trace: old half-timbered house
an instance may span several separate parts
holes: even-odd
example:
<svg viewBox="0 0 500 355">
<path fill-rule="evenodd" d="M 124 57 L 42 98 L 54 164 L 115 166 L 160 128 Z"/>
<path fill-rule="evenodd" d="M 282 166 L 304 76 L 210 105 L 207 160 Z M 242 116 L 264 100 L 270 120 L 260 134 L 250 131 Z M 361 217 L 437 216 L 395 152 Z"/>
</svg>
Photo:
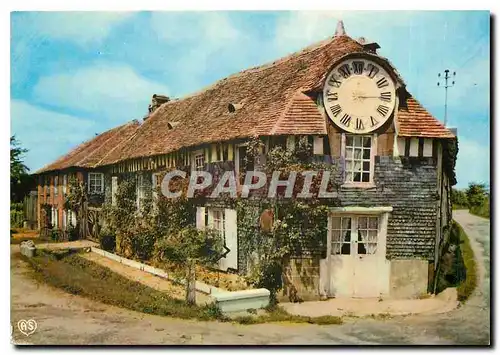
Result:
<svg viewBox="0 0 500 355">
<path fill-rule="evenodd" d="M 53 223 L 64 218 L 60 200 L 54 199 L 53 186 L 60 189 L 67 174 L 76 173 L 87 183 L 89 191 L 113 195 L 122 174 L 137 174 L 139 183 L 137 191 L 138 199 L 155 185 L 161 172 L 176 167 L 191 170 L 234 170 L 240 173 L 245 162 L 247 142 L 257 136 L 264 144 L 259 160 L 264 159 L 271 146 L 282 143 L 293 152 L 299 137 L 307 136 L 312 145 L 312 154 L 324 160 L 341 163 L 336 201 L 324 216 L 327 226 L 322 251 L 292 256 L 285 267 L 287 282 L 303 300 L 324 297 L 414 297 L 432 290 L 439 259 L 451 218 L 450 190 L 455 181 L 454 169 L 457 150 L 457 137 L 425 109 L 407 90 L 403 79 L 387 59 L 377 54 L 378 44 L 361 39 L 355 40 L 345 34 L 341 25 L 333 37 L 266 65 L 249 69 L 230 76 L 199 92 L 179 100 L 154 95 L 148 116 L 140 123 L 130 123 L 100 135 L 38 172 L 40 204 L 48 204 L 58 211 Z M 238 212 L 233 206 L 214 201 L 198 206 L 195 223 L 200 229 L 207 225 L 221 231 L 229 251 L 218 265 L 223 272 L 250 273 Z"/>
</svg>

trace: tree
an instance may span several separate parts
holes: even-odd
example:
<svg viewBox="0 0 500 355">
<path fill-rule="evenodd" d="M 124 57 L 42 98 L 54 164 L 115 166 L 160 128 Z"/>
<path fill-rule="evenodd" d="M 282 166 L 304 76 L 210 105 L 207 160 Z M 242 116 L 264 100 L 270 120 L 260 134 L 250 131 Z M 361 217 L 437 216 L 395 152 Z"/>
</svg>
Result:
<svg viewBox="0 0 500 355">
<path fill-rule="evenodd" d="M 33 178 L 28 174 L 29 168 L 24 163 L 24 155 L 28 150 L 21 147 L 20 142 L 16 139 L 15 135 L 10 137 L 10 176 L 11 200 L 14 202 L 20 202 L 33 186 Z"/>
<path fill-rule="evenodd" d="M 468 201 L 466 193 L 464 190 L 460 190 L 453 188 L 452 187 L 451 196 L 451 200 L 454 207 L 468 207 Z"/>
<path fill-rule="evenodd" d="M 466 191 L 467 198 L 469 205 L 469 207 L 479 206 L 483 204 L 486 199 L 487 195 L 487 192 L 484 184 L 473 183 L 469 183 L 469 186 Z"/>
</svg>

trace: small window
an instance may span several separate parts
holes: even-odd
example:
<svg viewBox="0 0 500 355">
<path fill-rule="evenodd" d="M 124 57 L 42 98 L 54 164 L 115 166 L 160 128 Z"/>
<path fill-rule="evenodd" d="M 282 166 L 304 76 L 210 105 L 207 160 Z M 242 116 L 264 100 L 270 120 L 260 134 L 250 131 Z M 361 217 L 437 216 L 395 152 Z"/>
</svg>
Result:
<svg viewBox="0 0 500 355">
<path fill-rule="evenodd" d="M 104 183 L 103 174 L 101 173 L 89 173 L 88 179 L 89 183 L 89 194 L 100 194 L 104 192 Z"/>
<path fill-rule="evenodd" d="M 211 214 L 212 218 L 212 224 L 210 227 L 217 231 L 218 231 L 222 238 L 224 238 L 224 211 L 221 209 L 210 209 L 207 211 Z"/>
<path fill-rule="evenodd" d="M 345 140 L 345 149 L 344 153 L 345 163 L 345 182 L 350 183 L 368 183 L 372 181 L 372 153 L 371 155 L 373 136 L 346 135 Z"/>
<path fill-rule="evenodd" d="M 54 195 L 58 195 L 58 176 L 55 176 L 54 179 Z"/>
<path fill-rule="evenodd" d="M 194 152 L 192 156 L 192 170 L 202 171 L 204 170 L 205 160 L 205 155 L 203 150 L 199 150 L 195 152 Z"/>
</svg>

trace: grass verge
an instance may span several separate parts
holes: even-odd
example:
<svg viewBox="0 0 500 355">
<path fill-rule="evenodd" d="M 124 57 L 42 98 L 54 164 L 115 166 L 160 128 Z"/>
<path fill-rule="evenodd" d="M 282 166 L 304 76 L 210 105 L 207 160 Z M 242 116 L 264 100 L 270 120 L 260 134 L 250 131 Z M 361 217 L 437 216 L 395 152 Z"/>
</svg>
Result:
<svg viewBox="0 0 500 355">
<path fill-rule="evenodd" d="M 460 244 L 460 248 L 466 271 L 466 275 L 465 279 L 458 285 L 457 290 L 458 299 L 461 303 L 467 300 L 477 286 L 478 279 L 477 270 L 476 260 L 472 249 L 470 243 L 469 238 L 466 234 L 462 228 L 456 221 L 452 221 L 451 233 L 455 234 L 451 237 L 456 239 Z"/>
<path fill-rule="evenodd" d="M 321 325 L 342 324 L 342 318 L 335 316 L 327 316 L 313 317 L 294 315 L 288 313 L 282 308 L 278 306 L 274 306 L 276 307 L 268 308 L 266 313 L 258 316 L 253 316 L 249 315 L 235 317 L 233 320 L 241 324 L 255 324 L 277 322 L 302 323 L 316 324 Z"/>
<path fill-rule="evenodd" d="M 210 306 L 201 307 L 188 305 L 183 301 L 169 297 L 167 294 L 128 279 L 111 271 L 112 270 L 80 257 L 75 253 L 57 256 L 50 253 L 38 250 L 39 255 L 32 258 L 20 257 L 31 265 L 34 270 L 33 276 L 38 280 L 49 284 L 72 294 L 79 295 L 107 304 L 145 313 L 187 319 L 211 320 L 224 319 L 216 307 Z"/>
<path fill-rule="evenodd" d="M 321 324 L 342 324 L 342 318 L 333 316 L 309 317 L 291 315 L 278 306 L 267 309 L 265 314 L 258 315 L 241 316 L 230 319 L 221 313 L 215 305 L 209 305 L 204 307 L 187 305 L 184 301 L 172 298 L 167 294 L 126 278 L 103 266 L 81 257 L 76 253 L 65 250 L 56 252 L 37 250 L 38 255 L 32 258 L 28 258 L 19 254 L 34 270 L 32 274 L 35 279 L 61 289 L 71 294 L 80 295 L 99 302 L 145 313 L 187 319 L 233 321 L 242 324 L 255 324 L 273 322 L 283 322 Z"/>
</svg>

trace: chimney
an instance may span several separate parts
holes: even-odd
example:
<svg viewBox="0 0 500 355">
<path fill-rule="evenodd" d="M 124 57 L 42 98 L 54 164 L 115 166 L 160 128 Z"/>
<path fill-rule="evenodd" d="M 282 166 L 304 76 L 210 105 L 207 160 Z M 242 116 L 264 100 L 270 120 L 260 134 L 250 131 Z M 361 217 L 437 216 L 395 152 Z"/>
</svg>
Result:
<svg viewBox="0 0 500 355">
<path fill-rule="evenodd" d="M 344 25 L 342 20 L 339 20 L 337 24 L 337 26 L 334 37 L 346 36 L 347 35 L 345 31 Z"/>
<path fill-rule="evenodd" d="M 370 53 L 377 54 L 377 49 L 381 48 L 380 47 L 377 42 L 367 41 L 365 37 L 359 37 L 357 40 L 358 43 L 362 45 L 365 50 Z"/>
<path fill-rule="evenodd" d="M 144 117 L 144 121 L 145 120 L 164 103 L 169 102 L 170 98 L 167 96 L 163 95 L 153 94 L 151 103 L 148 108 L 149 114 Z"/>
</svg>

